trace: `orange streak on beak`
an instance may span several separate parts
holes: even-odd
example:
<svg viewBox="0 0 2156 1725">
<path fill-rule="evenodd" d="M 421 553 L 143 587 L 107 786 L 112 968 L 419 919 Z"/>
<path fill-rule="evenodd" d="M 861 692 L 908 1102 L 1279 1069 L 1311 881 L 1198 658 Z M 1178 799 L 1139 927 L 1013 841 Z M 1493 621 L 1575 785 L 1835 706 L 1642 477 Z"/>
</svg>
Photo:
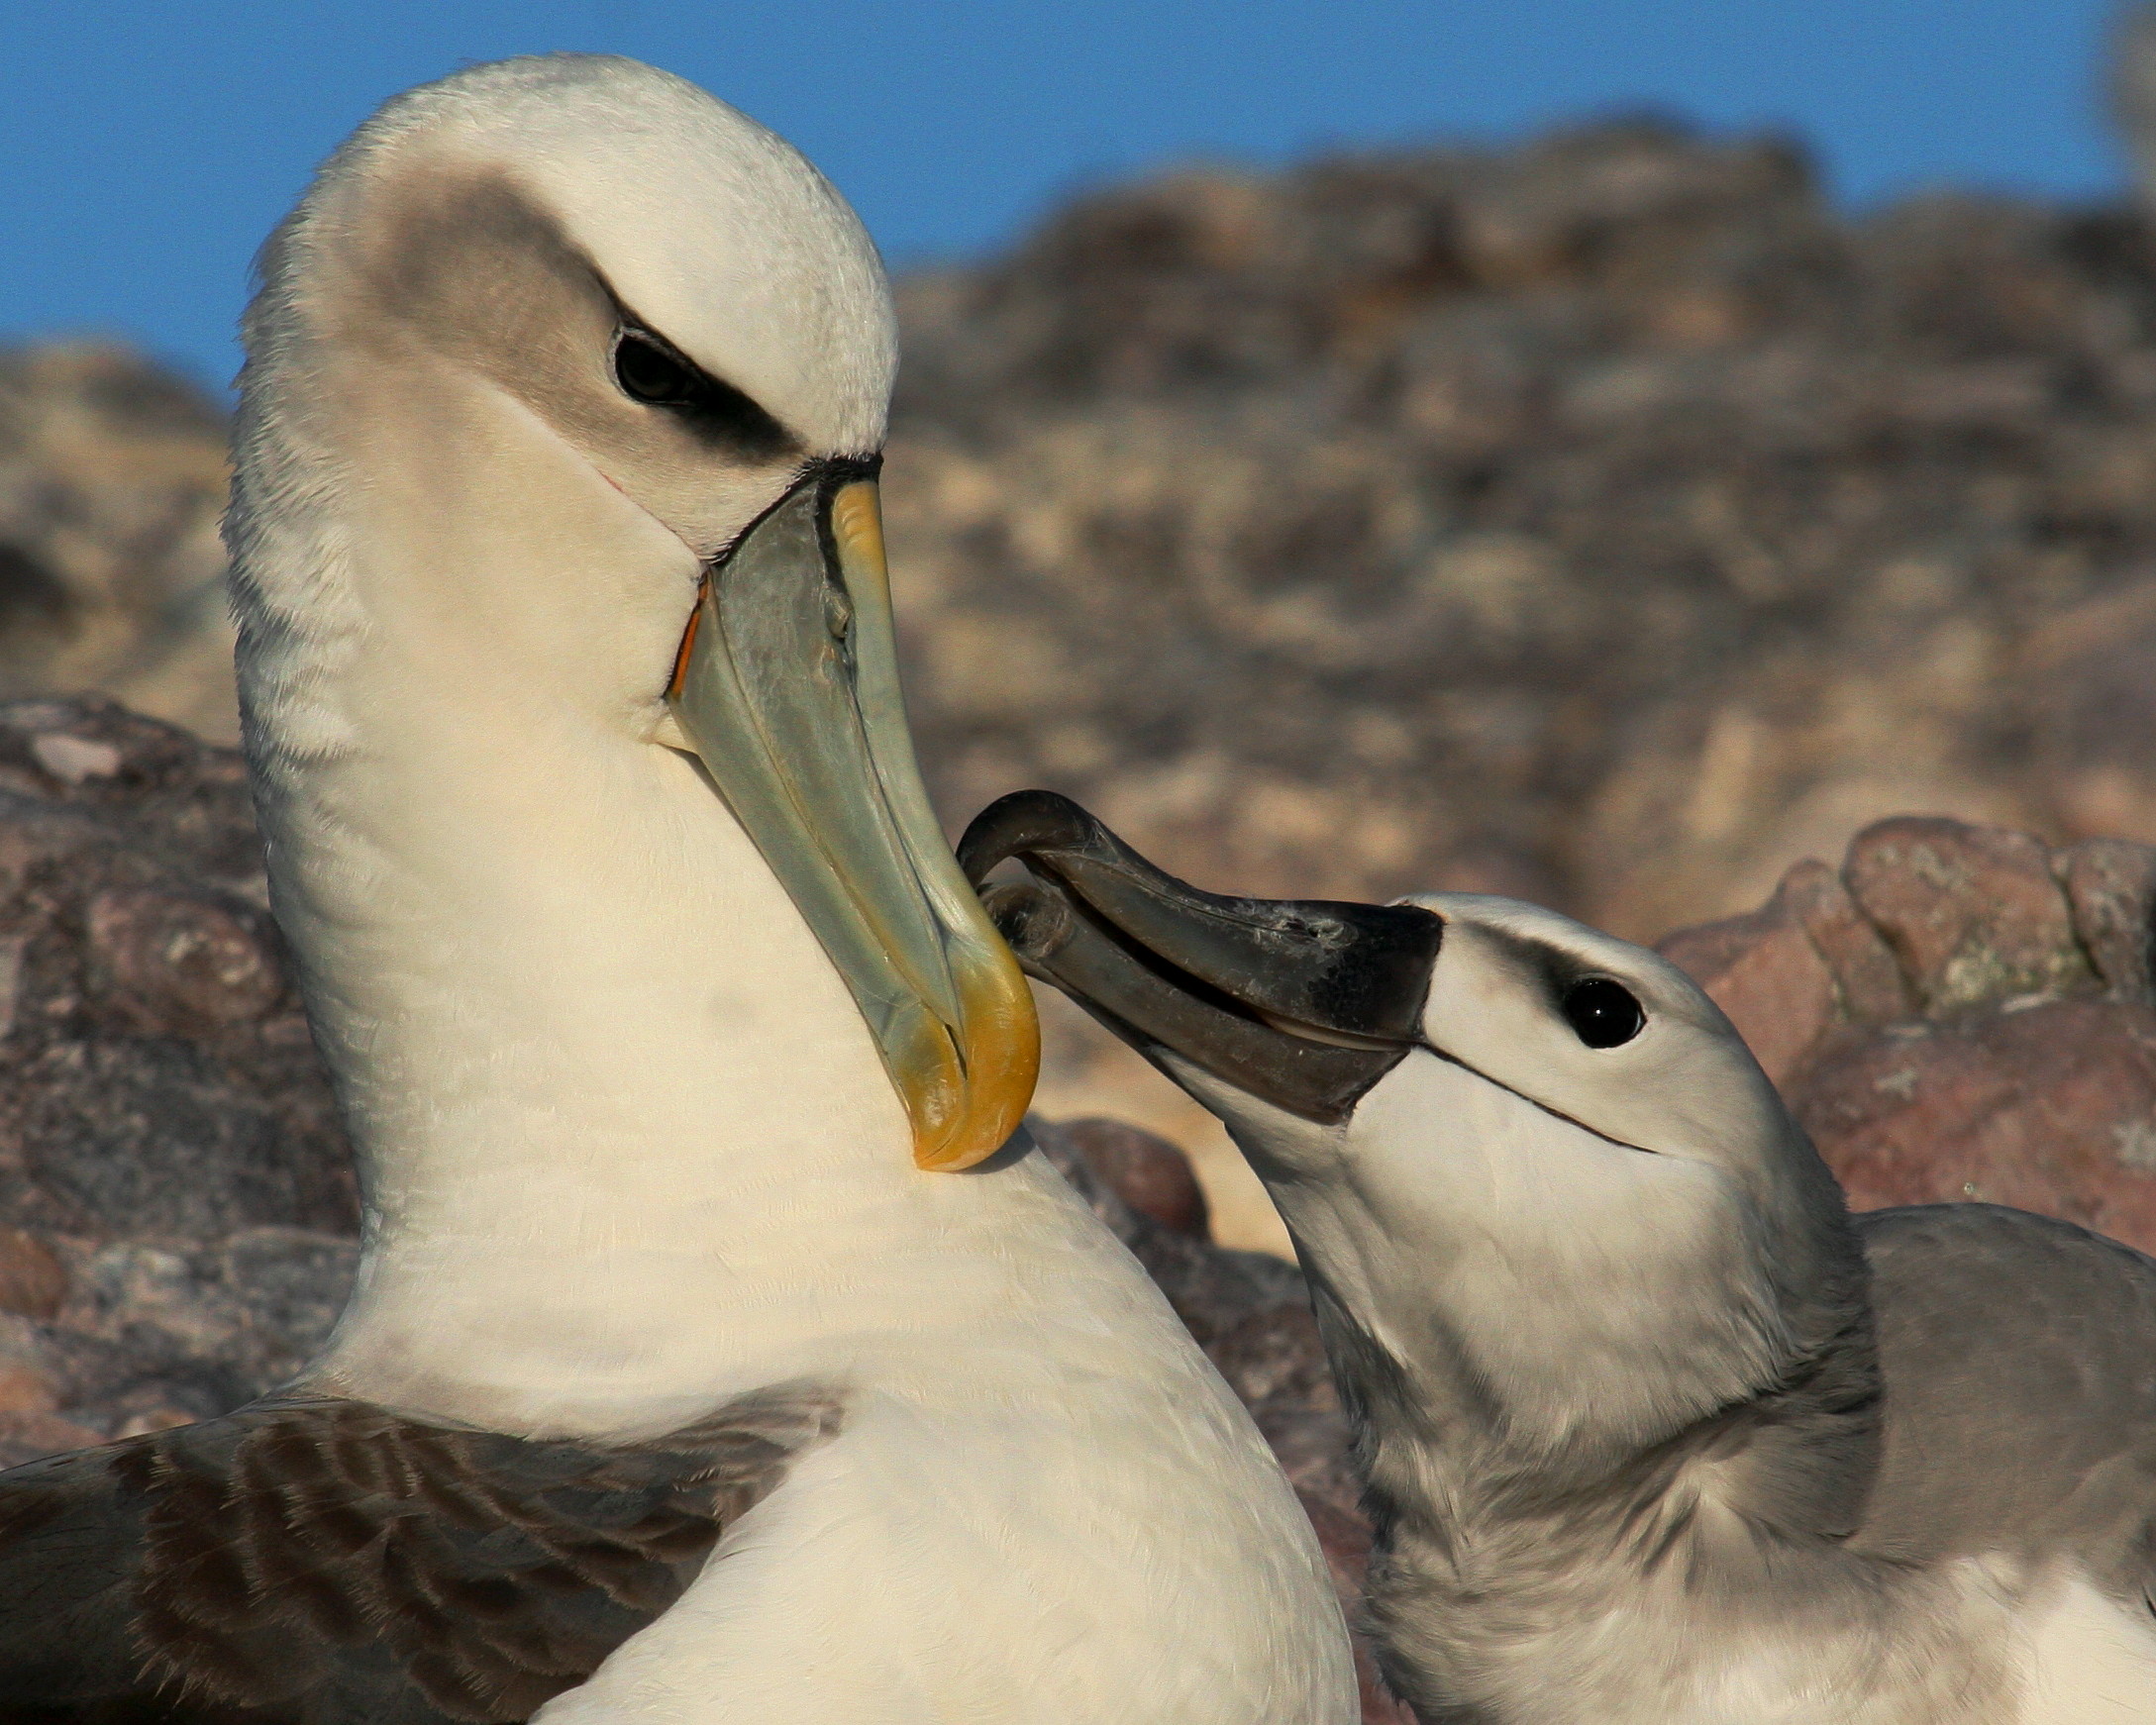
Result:
<svg viewBox="0 0 2156 1725">
<path fill-rule="evenodd" d="M 677 650 L 667 690 L 669 698 L 680 694 L 685 682 L 691 655 L 703 619 L 705 593 L 708 585 L 708 575 L 699 579 L 696 600 Z"/>
</svg>

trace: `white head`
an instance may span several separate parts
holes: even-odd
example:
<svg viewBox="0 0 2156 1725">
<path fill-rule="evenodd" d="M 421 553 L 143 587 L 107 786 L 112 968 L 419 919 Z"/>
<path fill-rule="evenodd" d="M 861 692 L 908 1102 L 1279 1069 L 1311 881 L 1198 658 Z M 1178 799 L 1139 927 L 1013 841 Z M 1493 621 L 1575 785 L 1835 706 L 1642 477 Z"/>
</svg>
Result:
<svg viewBox="0 0 2156 1725">
<path fill-rule="evenodd" d="M 1417 1386 L 1416 1419 L 1462 1421 L 1509 1449 L 1629 1451 L 1774 1385 L 1847 1319 L 1856 1262 L 1839 1190 L 1726 1017 L 1689 977 L 1659 956 L 1531 905 L 1484 895 L 1434 894 L 1384 907 L 1219 899 L 1160 875 L 1068 804 L 1058 821 L 983 814 L 975 833 L 1003 824 L 992 850 L 971 836 L 961 851 L 978 875 L 1003 855 L 1022 855 L 1039 881 L 990 902 L 1029 969 L 1074 993 L 1222 1119 L 1276 1198 L 1345 1349 L 1370 1357 L 1357 1390 L 1381 1396 L 1394 1376 Z"/>
<path fill-rule="evenodd" d="M 784 141 L 682 79 L 624 58 L 561 55 L 480 66 L 393 99 L 341 149 L 264 251 L 262 289 L 249 313 L 233 532 L 250 739 L 258 756 L 361 744 L 383 705 L 415 693 L 488 712 L 545 710 L 643 740 L 663 724 L 667 675 L 704 569 L 818 457 L 872 456 L 880 448 L 896 350 L 889 290 L 871 241 L 838 193 Z M 703 412 L 681 412 L 631 398 L 616 363 L 625 325 L 688 359 L 719 387 Z M 362 638 L 377 676 L 348 664 Z"/>
</svg>

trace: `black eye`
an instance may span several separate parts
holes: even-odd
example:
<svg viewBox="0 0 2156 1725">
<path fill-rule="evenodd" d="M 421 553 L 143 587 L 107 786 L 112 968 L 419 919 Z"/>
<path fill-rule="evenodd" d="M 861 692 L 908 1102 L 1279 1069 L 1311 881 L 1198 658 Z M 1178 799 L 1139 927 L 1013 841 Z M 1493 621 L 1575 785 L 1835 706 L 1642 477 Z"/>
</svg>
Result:
<svg viewBox="0 0 2156 1725">
<path fill-rule="evenodd" d="M 615 345 L 613 362 L 618 385 L 633 399 L 665 409 L 701 439 L 757 459 L 774 459 L 799 453 L 799 446 L 783 426 L 735 386 L 705 373 L 648 332 L 630 325 L 623 327 Z"/>
<path fill-rule="evenodd" d="M 617 342 L 614 358 L 616 376 L 623 390 L 638 401 L 656 404 L 684 405 L 695 402 L 701 393 L 701 377 L 651 340 L 634 331 L 626 331 Z"/>
<path fill-rule="evenodd" d="M 1562 1012 L 1584 1045 L 1596 1050 L 1616 1047 L 1633 1039 L 1645 1025 L 1645 1014 L 1634 996 L 1620 984 L 1608 978 L 1587 978 L 1572 985 L 1563 995 Z"/>
</svg>

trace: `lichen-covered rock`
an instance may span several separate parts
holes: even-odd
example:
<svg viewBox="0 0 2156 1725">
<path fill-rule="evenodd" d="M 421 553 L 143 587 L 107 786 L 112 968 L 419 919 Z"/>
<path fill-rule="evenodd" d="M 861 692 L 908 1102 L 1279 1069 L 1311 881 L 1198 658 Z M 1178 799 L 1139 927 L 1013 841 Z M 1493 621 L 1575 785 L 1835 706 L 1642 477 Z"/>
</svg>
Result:
<svg viewBox="0 0 2156 1725">
<path fill-rule="evenodd" d="M 1681 932 L 1664 940 L 1662 951 L 1702 984 L 1740 1028 L 1768 1076 L 1779 1081 L 1806 1058 L 1834 1020 L 1840 988 L 1822 945 L 1807 928 L 1800 905 L 1821 898 L 1786 883 L 1762 910 Z"/>
<path fill-rule="evenodd" d="M 1854 901 L 1888 944 L 1925 1010 L 1936 1015 L 1992 1001 L 2091 990 L 2099 983 L 2087 952 L 2078 944 L 2065 894 L 2047 847 L 2028 835 L 1934 818 L 1902 817 L 1874 824 L 1856 837 L 1842 870 Z"/>
<path fill-rule="evenodd" d="M 2099 976 L 2115 999 L 2156 1006 L 2156 919 L 2149 908 L 2156 903 L 2156 847 L 2097 838 L 2075 846 L 2064 854 L 2061 875 L 2077 937 Z"/>
<path fill-rule="evenodd" d="M 1671 935 L 1661 949 L 1701 982 L 1740 1029 L 1860 1208 L 1972 1198 L 2059 1215 L 2148 1250 L 2156 1250 L 2156 848 L 2097 839 L 2055 853 L 2027 835 L 1932 819 L 1896 818 L 1856 835 L 1839 873 L 1814 861 L 1797 865 L 1761 911 Z"/>
<path fill-rule="evenodd" d="M 2156 1247 L 2156 1017 L 2144 1007 L 2081 998 L 2039 1001 L 2018 1011 L 1978 1013 L 1888 1028 L 1881 1034 L 1837 1040 L 1802 1076 L 1796 1097 L 1797 1116 L 1822 1148 L 1858 1209 L 1971 1198 L 2058 1215 L 2146 1250 Z"/>
</svg>

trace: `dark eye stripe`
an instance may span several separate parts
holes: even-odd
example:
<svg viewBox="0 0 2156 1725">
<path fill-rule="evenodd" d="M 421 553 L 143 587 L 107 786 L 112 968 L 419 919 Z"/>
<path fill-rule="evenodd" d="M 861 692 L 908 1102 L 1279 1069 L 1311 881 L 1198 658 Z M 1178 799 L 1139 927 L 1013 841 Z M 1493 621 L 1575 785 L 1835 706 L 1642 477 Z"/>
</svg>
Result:
<svg viewBox="0 0 2156 1725">
<path fill-rule="evenodd" d="M 672 415 L 705 440 L 762 460 L 798 454 L 800 446 L 785 428 L 743 391 L 699 368 L 669 343 L 649 330 L 625 323 L 616 337 L 612 365 L 617 383 L 629 398 Z"/>
</svg>

